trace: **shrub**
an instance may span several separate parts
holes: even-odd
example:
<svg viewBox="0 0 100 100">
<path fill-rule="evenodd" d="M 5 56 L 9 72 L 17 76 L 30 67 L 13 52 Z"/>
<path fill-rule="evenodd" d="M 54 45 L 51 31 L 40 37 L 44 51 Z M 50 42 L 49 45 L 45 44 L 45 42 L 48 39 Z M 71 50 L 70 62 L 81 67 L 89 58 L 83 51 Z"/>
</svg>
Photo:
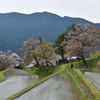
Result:
<svg viewBox="0 0 100 100">
<path fill-rule="evenodd" d="M 60 70 L 60 67 L 58 66 L 54 67 L 49 67 L 37 68 L 25 69 L 25 71 L 29 72 L 29 73 L 41 75 L 46 75 L 47 76 Z"/>
</svg>

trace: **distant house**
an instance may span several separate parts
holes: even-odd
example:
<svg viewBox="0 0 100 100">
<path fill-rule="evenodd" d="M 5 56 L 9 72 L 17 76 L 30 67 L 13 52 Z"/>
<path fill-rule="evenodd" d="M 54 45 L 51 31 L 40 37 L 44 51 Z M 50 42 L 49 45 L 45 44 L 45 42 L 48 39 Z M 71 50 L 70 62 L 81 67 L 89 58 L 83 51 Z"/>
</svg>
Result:
<svg viewBox="0 0 100 100">
<path fill-rule="evenodd" d="M 16 64 L 14 67 L 14 68 L 19 69 L 23 69 L 24 68 L 24 64 L 22 63 L 18 63 L 20 64 Z"/>
<path fill-rule="evenodd" d="M 27 66 L 24 67 L 26 68 L 33 68 L 34 66 L 34 64 L 30 64 Z"/>
<path fill-rule="evenodd" d="M 81 57 L 77 56 L 73 56 L 69 58 L 66 59 L 69 60 L 81 60 Z"/>
<path fill-rule="evenodd" d="M 35 68 L 35 66 L 36 62 L 34 61 L 33 60 L 30 64 L 24 67 L 24 68 L 28 69 L 26 68 Z"/>
</svg>

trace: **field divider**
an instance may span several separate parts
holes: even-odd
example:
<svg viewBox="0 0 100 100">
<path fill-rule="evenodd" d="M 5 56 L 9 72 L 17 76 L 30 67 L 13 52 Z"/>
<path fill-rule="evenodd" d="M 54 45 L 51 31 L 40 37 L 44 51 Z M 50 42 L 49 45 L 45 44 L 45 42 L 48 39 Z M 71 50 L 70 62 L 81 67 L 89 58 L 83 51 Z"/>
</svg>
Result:
<svg viewBox="0 0 100 100">
<path fill-rule="evenodd" d="M 4 73 L 10 70 L 13 70 L 11 69 L 6 69 L 0 72 L 0 82 L 2 82 L 6 79 L 4 75 Z"/>
<path fill-rule="evenodd" d="M 74 81 L 77 85 L 84 96 L 84 97 L 89 99 L 90 97 L 90 100 L 100 100 L 100 90 L 89 80 L 80 72 L 81 71 L 77 69 L 73 69 L 72 72 L 72 74 L 71 75 Z M 86 98 L 85 100 L 87 100 Z"/>
</svg>

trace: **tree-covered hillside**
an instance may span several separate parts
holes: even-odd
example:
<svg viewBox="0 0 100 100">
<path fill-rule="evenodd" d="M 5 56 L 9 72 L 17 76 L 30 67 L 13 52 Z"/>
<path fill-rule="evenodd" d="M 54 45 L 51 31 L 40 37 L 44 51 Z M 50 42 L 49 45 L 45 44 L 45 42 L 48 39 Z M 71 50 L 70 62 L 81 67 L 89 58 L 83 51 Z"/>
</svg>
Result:
<svg viewBox="0 0 100 100">
<path fill-rule="evenodd" d="M 36 38 L 37 35 L 41 36 L 46 40 L 49 42 L 53 42 L 55 38 L 59 35 L 64 31 L 66 30 L 67 26 L 71 25 L 73 23 L 77 24 L 81 23 L 85 24 L 88 23 L 95 27 L 96 27 L 100 26 L 100 24 L 96 24 L 88 21 L 84 19 L 78 18 L 65 17 L 61 17 L 57 15 L 51 13 L 45 12 L 29 14 L 24 14 L 18 13 L 12 12 L 14 13 L 8 13 L 0 14 L 0 40 L 6 41 L 4 42 L 0 42 L 1 43 L 0 50 L 5 50 L 9 48 L 13 50 L 15 53 L 16 49 L 18 51 L 20 47 L 22 47 L 24 41 L 29 38 Z M 3 46 L 7 47 L 8 48 L 3 48 Z"/>
</svg>

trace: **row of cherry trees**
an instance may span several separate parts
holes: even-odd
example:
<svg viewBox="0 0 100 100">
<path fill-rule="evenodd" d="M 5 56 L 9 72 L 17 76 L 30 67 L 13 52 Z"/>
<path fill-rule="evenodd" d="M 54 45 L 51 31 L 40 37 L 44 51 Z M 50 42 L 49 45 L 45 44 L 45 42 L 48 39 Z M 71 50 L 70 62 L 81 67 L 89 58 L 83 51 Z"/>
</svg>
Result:
<svg viewBox="0 0 100 100">
<path fill-rule="evenodd" d="M 100 46 L 100 28 L 95 28 L 88 24 L 82 25 L 84 24 L 79 24 L 77 25 L 73 24 L 70 29 L 71 30 L 66 31 L 63 37 L 64 37 L 61 44 L 59 45 L 62 46 L 65 53 L 65 56 L 68 58 L 73 56 L 77 56 L 82 58 L 84 64 L 85 63 L 86 63 L 84 55 L 85 56 L 86 54 L 90 54 L 90 53 L 95 51 L 97 48 L 98 47 Z"/>
<path fill-rule="evenodd" d="M 52 65 L 53 64 L 49 62 L 50 58 L 51 60 L 55 54 L 56 51 L 57 54 L 61 54 L 62 58 L 62 60 L 66 58 L 63 57 L 71 58 L 73 56 L 77 56 L 82 58 L 84 64 L 86 63 L 85 56 L 85 55 L 89 54 L 88 55 L 98 49 L 96 48 L 99 47 L 100 43 L 100 28 L 95 28 L 88 24 L 76 24 L 78 25 L 72 24 L 71 26 L 67 27 L 67 30 L 58 36 L 55 41 L 54 47 L 52 47 L 52 43 L 48 42 L 45 42 L 43 38 L 38 36 L 37 41 L 36 41 L 31 38 L 24 42 L 24 47 L 20 49 L 25 51 L 24 60 L 26 60 L 30 62 L 34 60 L 35 60 L 37 68 L 38 67 L 40 66 L 40 61 L 41 63 L 45 61 L 46 62 L 46 66 L 48 66 L 48 63 Z"/>
</svg>

